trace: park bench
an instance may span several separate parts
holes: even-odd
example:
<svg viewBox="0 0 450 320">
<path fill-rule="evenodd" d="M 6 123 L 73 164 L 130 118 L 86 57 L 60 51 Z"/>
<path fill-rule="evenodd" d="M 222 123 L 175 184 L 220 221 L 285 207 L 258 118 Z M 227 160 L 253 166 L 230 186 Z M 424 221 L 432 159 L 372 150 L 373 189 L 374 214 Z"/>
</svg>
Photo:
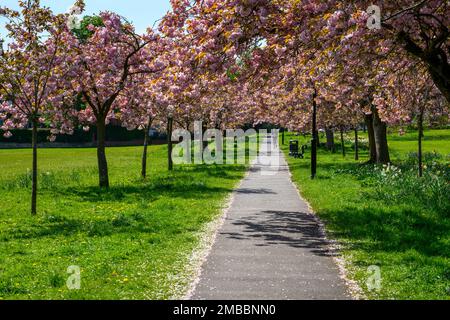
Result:
<svg viewBox="0 0 450 320">
<path fill-rule="evenodd" d="M 301 152 L 299 146 L 299 141 L 295 140 L 291 140 L 290 143 L 290 150 L 289 155 L 292 157 L 297 158 L 304 159 L 304 156 L 305 152 L 308 148 L 308 146 L 307 145 L 303 145 L 301 148 Z"/>
</svg>

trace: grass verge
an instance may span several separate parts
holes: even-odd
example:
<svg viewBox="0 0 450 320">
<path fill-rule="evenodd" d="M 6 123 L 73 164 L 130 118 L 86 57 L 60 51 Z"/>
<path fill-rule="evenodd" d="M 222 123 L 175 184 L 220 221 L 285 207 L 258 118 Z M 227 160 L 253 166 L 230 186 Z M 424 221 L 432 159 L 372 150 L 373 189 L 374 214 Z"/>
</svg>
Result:
<svg viewBox="0 0 450 320">
<path fill-rule="evenodd" d="M 369 299 L 450 299 L 450 187 L 449 144 L 450 130 L 426 131 L 425 149 L 428 153 L 426 174 L 422 180 L 417 178 L 415 161 L 411 158 L 416 149 L 415 133 L 400 136 L 396 134 L 389 136 L 390 147 L 394 165 L 390 167 L 367 166 L 362 163 L 367 160 L 367 150 L 363 150 L 360 163 L 353 160 L 351 137 L 347 137 L 347 157 L 343 158 L 339 151 L 335 154 L 330 153 L 323 148 L 319 150 L 318 176 L 316 180 L 310 180 L 310 158 L 309 152 L 304 160 L 289 158 L 288 160 L 295 182 L 299 187 L 303 196 L 308 200 L 316 212 L 325 223 L 330 236 L 338 240 L 342 245 L 342 251 L 351 279 L 356 280 Z M 370 266 L 378 266 L 381 271 L 381 290 L 368 290 L 367 281 L 371 277 Z M 299 139 L 301 144 L 308 144 L 308 138 L 289 135 L 282 149 L 288 154 L 288 139 Z"/>
<path fill-rule="evenodd" d="M 190 255 L 199 243 L 199 232 L 220 214 L 224 201 L 246 172 L 246 165 L 176 166 L 173 172 L 167 172 L 166 146 L 154 146 L 149 149 L 149 178 L 143 181 L 140 177 L 141 148 L 111 148 L 107 149 L 112 189 L 106 191 L 97 188 L 96 149 L 39 149 L 39 179 L 38 216 L 33 217 L 29 214 L 31 150 L 0 150 L 0 299 L 166 299 L 182 296 L 191 280 L 185 271 Z M 69 266 L 79 266 L 81 270 L 81 290 L 68 290 L 66 283 L 70 275 L 67 271 Z"/>
</svg>

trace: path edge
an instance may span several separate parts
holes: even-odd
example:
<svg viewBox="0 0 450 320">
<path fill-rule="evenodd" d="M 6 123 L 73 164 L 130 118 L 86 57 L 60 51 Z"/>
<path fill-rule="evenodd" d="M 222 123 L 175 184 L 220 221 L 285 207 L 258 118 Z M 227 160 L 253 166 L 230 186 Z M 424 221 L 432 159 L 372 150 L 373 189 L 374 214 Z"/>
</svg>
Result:
<svg viewBox="0 0 450 320">
<path fill-rule="evenodd" d="M 184 269 L 190 280 L 186 290 L 179 296 L 181 300 L 188 301 L 186 300 L 191 300 L 200 281 L 203 271 L 203 267 L 209 256 L 216 241 L 218 233 L 224 224 L 228 215 L 230 209 L 235 199 L 236 193 L 250 174 L 252 166 L 251 165 L 242 179 L 236 185 L 233 190 L 225 199 L 222 206 L 221 213 L 211 221 L 204 226 L 197 234 L 199 242 L 190 255 L 187 267 Z"/>
</svg>

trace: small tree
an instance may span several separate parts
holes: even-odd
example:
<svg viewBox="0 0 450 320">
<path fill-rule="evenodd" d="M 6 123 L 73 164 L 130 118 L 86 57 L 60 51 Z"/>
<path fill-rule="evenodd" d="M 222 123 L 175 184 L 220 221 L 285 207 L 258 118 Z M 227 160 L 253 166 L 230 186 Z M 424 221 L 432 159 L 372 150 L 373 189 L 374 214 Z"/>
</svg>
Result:
<svg viewBox="0 0 450 320">
<path fill-rule="evenodd" d="M 144 131 L 144 140 L 141 167 L 141 175 L 144 180 L 147 176 L 148 147 L 151 143 L 149 132 L 156 119 L 158 114 L 157 103 L 155 97 L 155 93 L 159 90 L 155 90 L 154 84 L 149 75 L 144 74 L 140 74 L 132 77 L 127 87 L 119 97 L 117 103 L 120 108 L 120 114 L 122 125 L 123 126 L 130 130 L 140 129 Z"/>
<path fill-rule="evenodd" d="M 32 188 L 31 211 L 33 215 L 37 213 L 37 139 L 38 127 L 44 124 L 51 126 L 52 137 L 58 133 L 72 133 L 72 125 L 68 120 L 70 111 L 63 108 L 67 99 L 71 98 L 71 93 L 61 89 L 67 76 L 61 67 L 65 62 L 62 54 L 70 50 L 71 43 L 67 41 L 68 35 L 65 16 L 61 15 L 55 16 L 49 9 L 40 7 L 40 0 L 19 1 L 21 12 L 0 7 L 0 14 L 7 18 L 6 28 L 10 39 L 9 49 L 4 51 L 0 59 L 0 98 L 3 102 L 0 106 L 0 118 L 3 122 L 2 129 L 7 137 L 11 136 L 10 129 L 25 128 L 30 124 L 32 129 L 32 147 L 33 151 L 32 174 Z"/>
<path fill-rule="evenodd" d="M 81 94 L 88 107 L 80 112 L 81 119 L 97 126 L 97 152 L 99 175 L 99 187 L 109 188 L 109 182 L 108 167 L 105 148 L 106 134 L 106 126 L 112 118 L 120 117 L 120 110 L 117 105 L 116 100 L 130 84 L 131 76 L 156 73 L 164 66 L 158 58 L 158 52 L 157 48 L 160 38 L 150 30 L 142 36 L 136 34 L 133 26 L 118 15 L 110 12 L 104 12 L 99 15 L 101 19 L 101 25 L 88 24 L 87 29 L 90 33 L 90 37 L 83 37 L 78 39 L 74 55 L 75 61 L 72 82 L 73 89 Z M 149 50 L 142 50 L 148 46 Z"/>
</svg>

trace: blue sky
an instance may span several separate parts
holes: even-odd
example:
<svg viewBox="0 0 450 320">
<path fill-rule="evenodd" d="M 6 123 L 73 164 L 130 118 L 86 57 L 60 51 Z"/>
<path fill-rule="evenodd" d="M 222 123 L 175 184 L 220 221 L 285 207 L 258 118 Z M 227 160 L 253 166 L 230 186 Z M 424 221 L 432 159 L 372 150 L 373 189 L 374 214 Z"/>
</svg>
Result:
<svg viewBox="0 0 450 320">
<path fill-rule="evenodd" d="M 97 13 L 101 11 L 113 11 L 125 17 L 129 20 L 133 22 L 138 33 L 143 33 L 148 26 L 152 26 L 155 22 L 163 17 L 166 12 L 170 10 L 170 0 L 85 0 L 86 6 L 86 15 Z M 41 4 L 50 8 L 56 13 L 61 13 L 66 12 L 76 0 L 41 0 Z M 0 6 L 4 6 L 15 9 L 18 8 L 17 0 L 0 0 Z M 0 35 L 5 38 L 5 32 L 2 27 L 3 21 L 0 20 Z"/>
</svg>

